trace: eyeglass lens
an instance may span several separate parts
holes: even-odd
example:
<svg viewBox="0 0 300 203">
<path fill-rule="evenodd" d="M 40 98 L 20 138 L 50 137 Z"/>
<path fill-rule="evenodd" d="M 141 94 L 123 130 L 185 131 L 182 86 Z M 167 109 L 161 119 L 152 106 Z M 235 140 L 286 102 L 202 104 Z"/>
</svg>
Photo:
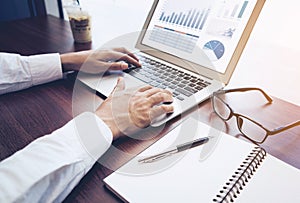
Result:
<svg viewBox="0 0 300 203">
<path fill-rule="evenodd" d="M 258 143 L 261 143 L 265 138 L 267 134 L 266 130 L 261 127 L 254 122 L 243 116 L 237 115 L 235 114 L 237 118 L 237 124 L 240 131 L 243 134 L 250 139 Z M 217 96 L 213 96 L 213 106 L 216 114 L 224 120 L 228 120 L 232 114 L 231 115 L 231 110 L 222 99 Z"/>
<path fill-rule="evenodd" d="M 266 130 L 252 121 L 245 117 L 239 116 L 237 118 L 237 122 L 239 130 L 246 136 L 254 141 L 259 143 L 263 142 L 267 134 Z"/>
<path fill-rule="evenodd" d="M 226 120 L 228 120 L 231 114 L 231 111 L 229 107 L 228 109 L 228 107 L 219 97 L 215 96 L 213 98 L 213 106 L 215 111 L 218 115 L 219 116 L 223 119 Z"/>
</svg>

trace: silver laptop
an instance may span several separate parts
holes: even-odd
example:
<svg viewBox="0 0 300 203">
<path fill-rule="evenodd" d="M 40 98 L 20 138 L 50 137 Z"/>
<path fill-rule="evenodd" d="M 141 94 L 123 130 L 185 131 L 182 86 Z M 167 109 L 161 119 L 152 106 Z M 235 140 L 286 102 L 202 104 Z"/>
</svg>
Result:
<svg viewBox="0 0 300 203">
<path fill-rule="evenodd" d="M 184 1 L 178 0 L 155 0 L 136 42 L 134 51 L 139 58 L 142 65 L 141 68 L 131 68 L 125 72 L 116 71 L 108 73 L 103 77 L 79 74 L 79 79 L 88 86 L 96 90 L 104 96 L 108 96 L 113 89 L 119 76 L 125 77 L 126 88 L 136 87 L 147 84 L 157 87 L 167 89 L 173 93 L 174 101 L 174 113 L 162 116 L 153 121 L 152 126 L 158 126 L 188 110 L 211 96 L 213 92 L 222 88 L 228 83 L 245 46 L 251 32 L 264 3 L 264 0 L 191 0 Z"/>
</svg>

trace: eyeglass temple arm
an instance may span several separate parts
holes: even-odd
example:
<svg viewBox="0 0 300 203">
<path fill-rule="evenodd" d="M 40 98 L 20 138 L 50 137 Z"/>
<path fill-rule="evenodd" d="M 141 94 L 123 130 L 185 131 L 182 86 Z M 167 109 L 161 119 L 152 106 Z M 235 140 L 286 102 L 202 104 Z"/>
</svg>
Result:
<svg viewBox="0 0 300 203">
<path fill-rule="evenodd" d="M 273 103 L 271 102 L 273 101 L 271 97 L 265 93 L 262 89 L 258 88 L 237 88 L 235 89 L 224 90 L 223 89 L 224 93 L 237 92 L 243 92 L 255 90 L 260 91 L 268 101 L 269 103 Z"/>
<path fill-rule="evenodd" d="M 280 127 L 275 129 L 271 131 L 270 130 L 270 135 L 273 135 L 284 131 L 292 128 L 298 126 L 300 126 L 300 120 L 299 120 L 295 122 L 287 125 L 285 126 Z"/>
</svg>

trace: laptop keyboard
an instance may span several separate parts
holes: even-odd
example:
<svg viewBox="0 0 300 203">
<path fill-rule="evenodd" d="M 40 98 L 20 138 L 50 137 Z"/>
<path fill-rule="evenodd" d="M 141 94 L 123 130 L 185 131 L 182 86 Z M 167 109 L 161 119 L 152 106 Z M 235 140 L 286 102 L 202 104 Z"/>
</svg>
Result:
<svg viewBox="0 0 300 203">
<path fill-rule="evenodd" d="M 138 57 L 142 66 L 141 68 L 135 68 L 128 72 L 128 74 L 152 86 L 164 89 L 168 88 L 173 94 L 173 96 L 182 101 L 186 98 L 191 96 L 206 87 L 212 83 L 209 82 L 184 72 L 176 69 L 164 64 L 144 56 L 138 55 Z"/>
</svg>

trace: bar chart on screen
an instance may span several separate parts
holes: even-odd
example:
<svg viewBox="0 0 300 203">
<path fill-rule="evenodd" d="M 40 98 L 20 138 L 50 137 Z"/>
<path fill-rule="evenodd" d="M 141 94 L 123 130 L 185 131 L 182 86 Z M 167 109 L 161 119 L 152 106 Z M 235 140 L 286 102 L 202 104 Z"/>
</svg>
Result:
<svg viewBox="0 0 300 203">
<path fill-rule="evenodd" d="M 192 53 L 197 44 L 199 39 L 199 35 L 206 25 L 206 22 L 210 14 L 211 10 L 209 1 L 197 2 L 189 0 L 184 5 L 178 0 L 173 1 L 165 1 L 159 12 L 156 16 L 155 23 L 151 35 L 149 39 L 153 41 L 176 49 L 188 53 Z"/>
<path fill-rule="evenodd" d="M 161 25 L 165 25 L 171 28 L 176 28 L 182 31 L 190 31 L 191 34 L 197 34 L 191 30 L 198 32 L 203 29 L 206 23 L 207 19 L 210 14 L 211 10 L 211 1 L 195 1 L 187 0 L 184 5 L 180 0 L 173 1 L 166 1 L 162 7 L 157 17 L 157 22 Z"/>
<path fill-rule="evenodd" d="M 184 11 L 168 13 L 162 12 L 160 17 L 159 20 L 160 21 L 166 23 L 168 23 L 184 27 L 193 29 L 197 29 L 202 30 L 205 23 L 209 14 L 210 10 L 210 8 L 200 10 L 198 9 L 192 9 L 192 8 L 187 11 Z"/>
</svg>

